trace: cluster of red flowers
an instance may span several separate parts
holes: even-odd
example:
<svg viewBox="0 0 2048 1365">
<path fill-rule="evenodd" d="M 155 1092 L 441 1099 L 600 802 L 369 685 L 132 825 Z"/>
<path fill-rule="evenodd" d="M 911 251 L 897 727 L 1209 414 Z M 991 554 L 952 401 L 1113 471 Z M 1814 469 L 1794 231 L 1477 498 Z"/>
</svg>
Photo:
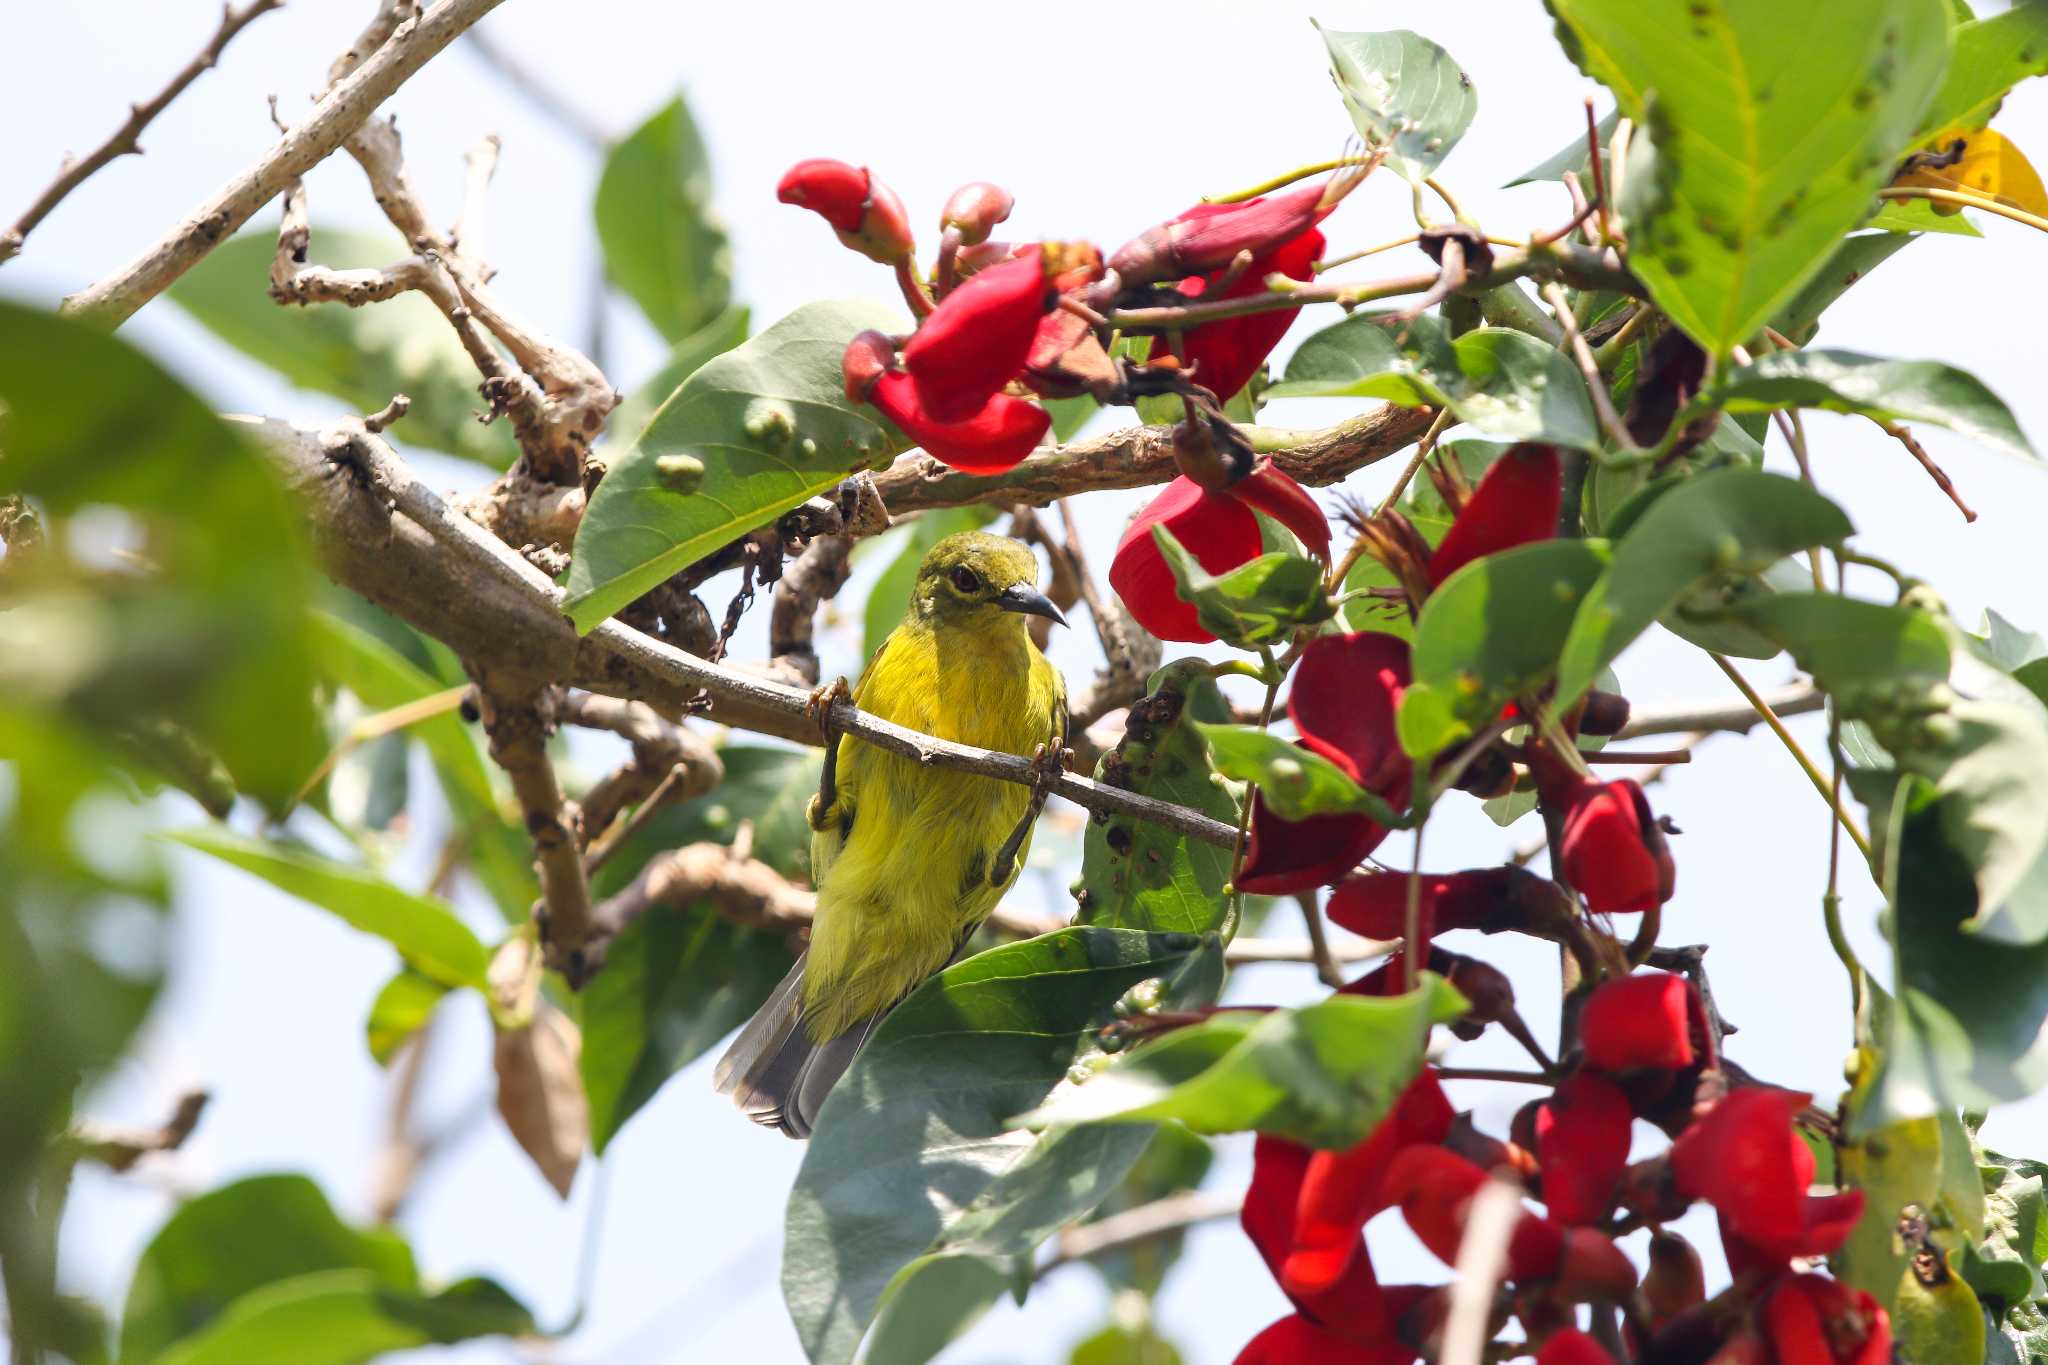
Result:
<svg viewBox="0 0 2048 1365">
<path fill-rule="evenodd" d="M 1315 1151 L 1262 1134 L 1241 1221 L 1296 1310 L 1257 1335 L 1238 1356 L 1238 1365 L 1404 1365 L 1436 1352 L 1448 1307 L 1445 1287 L 1378 1283 L 1362 1232 L 1375 1215 L 1396 1208 L 1416 1237 L 1448 1266 L 1457 1258 L 1475 1196 L 1491 1180 L 1502 1180 L 1544 1201 L 1545 1213 L 1522 1209 L 1506 1247 L 1507 1299 L 1540 1365 L 1611 1365 L 1611 1354 L 1575 1325 L 1580 1303 L 1621 1306 L 1632 1355 L 1736 1365 L 1880 1365 L 1890 1359 L 1890 1323 L 1873 1298 L 1794 1265 L 1839 1249 L 1863 1210 L 1861 1192 L 1813 1196 L 1814 1158 L 1794 1126 L 1810 1097 L 1746 1083 L 1732 1086 L 1720 1065 L 1699 996 L 1682 976 L 1648 973 L 1609 980 L 1585 1000 L 1575 1068 L 1550 1096 L 1524 1108 L 1506 1142 L 1483 1134 L 1454 1112 L 1433 1069 L 1424 1068 L 1366 1140 L 1342 1151 Z M 1699 1256 L 1683 1238 L 1661 1228 L 1700 1200 L 1715 1208 L 1736 1289 L 1708 1304 Z M 1656 1228 L 1643 1280 L 1613 1239 L 1620 1219 Z M 1630 1164 L 1631 1128 L 1646 1119 L 1675 1137 L 1666 1152 Z M 1392 964 L 1346 990 L 1390 988 L 1400 971 Z M 1450 899 L 1473 900 L 1462 887 Z"/>
</svg>

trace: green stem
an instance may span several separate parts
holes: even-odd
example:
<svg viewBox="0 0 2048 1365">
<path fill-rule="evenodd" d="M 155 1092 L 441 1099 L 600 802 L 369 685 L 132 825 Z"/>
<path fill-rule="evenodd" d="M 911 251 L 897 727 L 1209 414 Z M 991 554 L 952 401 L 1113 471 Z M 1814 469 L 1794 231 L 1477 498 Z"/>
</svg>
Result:
<svg viewBox="0 0 2048 1365">
<path fill-rule="evenodd" d="M 1841 825 L 1867 861 L 1872 860 L 1873 852 L 1869 840 L 1840 802 L 1838 794 L 1768 704 L 1724 656 L 1707 650 L 1708 655 L 1738 689 L 1764 722 L 1778 738 L 1828 805 Z"/>
</svg>

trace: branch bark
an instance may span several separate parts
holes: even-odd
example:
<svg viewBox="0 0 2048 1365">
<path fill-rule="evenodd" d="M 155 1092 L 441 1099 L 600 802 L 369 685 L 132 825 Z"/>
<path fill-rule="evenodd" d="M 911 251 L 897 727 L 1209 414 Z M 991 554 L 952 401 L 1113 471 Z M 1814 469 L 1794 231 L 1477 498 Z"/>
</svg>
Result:
<svg viewBox="0 0 2048 1365">
<path fill-rule="evenodd" d="M 440 0 L 431 9 L 394 27 L 389 39 L 328 90 L 316 106 L 251 167 L 237 175 L 164 236 L 121 269 L 65 299 L 60 311 L 111 328 L 118 327 L 245 223 L 292 182 L 343 145 L 394 92 L 471 25 L 495 8 L 503 0 Z"/>
<path fill-rule="evenodd" d="M 1659 734 L 1705 732 L 1723 732 L 1745 734 L 1763 722 L 1756 709 L 1746 704 L 1694 703 L 1636 711 L 1614 736 L 1621 740 Z M 1798 685 L 1764 694 L 1764 700 L 1779 717 L 1809 713 L 1825 709 L 1826 695 L 1808 686 Z"/>
</svg>

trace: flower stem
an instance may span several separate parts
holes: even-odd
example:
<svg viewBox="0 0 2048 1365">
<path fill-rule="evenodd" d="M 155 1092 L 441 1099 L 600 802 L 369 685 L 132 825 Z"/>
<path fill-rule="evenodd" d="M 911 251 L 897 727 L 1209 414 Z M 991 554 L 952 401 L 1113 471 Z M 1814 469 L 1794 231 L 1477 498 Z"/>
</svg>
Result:
<svg viewBox="0 0 2048 1365">
<path fill-rule="evenodd" d="M 1877 198 L 1885 200 L 1922 199 L 1964 207 L 1977 208 L 2048 233 L 2048 220 L 2036 215 L 1966 191 L 1919 187 L 1893 187 L 1879 191 Z"/>
</svg>

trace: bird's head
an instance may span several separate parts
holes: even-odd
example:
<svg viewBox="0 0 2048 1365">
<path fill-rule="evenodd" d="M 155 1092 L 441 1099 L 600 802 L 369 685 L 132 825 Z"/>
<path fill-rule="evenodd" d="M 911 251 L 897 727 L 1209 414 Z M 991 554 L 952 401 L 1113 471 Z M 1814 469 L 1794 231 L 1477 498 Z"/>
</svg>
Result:
<svg viewBox="0 0 2048 1365">
<path fill-rule="evenodd" d="M 937 542 L 922 561 L 912 602 L 913 613 L 935 624 L 993 629 L 1005 621 L 1008 614 L 1038 615 L 1066 625 L 1058 608 L 1036 586 L 1040 566 L 1033 552 L 1017 541 L 984 532 L 974 531 L 955 534 Z"/>
</svg>

